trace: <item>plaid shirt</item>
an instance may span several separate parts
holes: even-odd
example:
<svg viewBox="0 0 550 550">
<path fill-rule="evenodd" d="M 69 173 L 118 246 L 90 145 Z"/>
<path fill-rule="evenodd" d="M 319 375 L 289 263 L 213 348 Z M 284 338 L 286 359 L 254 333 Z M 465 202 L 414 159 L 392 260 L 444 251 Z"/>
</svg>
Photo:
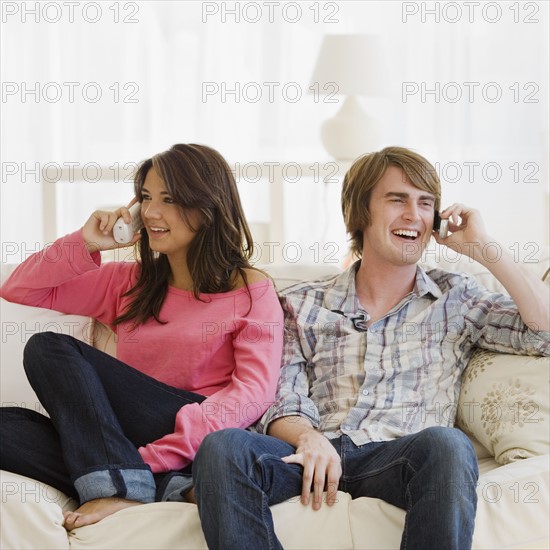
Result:
<svg viewBox="0 0 550 550">
<path fill-rule="evenodd" d="M 491 292 L 477 284 L 473 277 L 434 269 L 427 272 L 418 265 L 414 289 L 383 317 L 367 327 L 369 315 L 359 304 L 355 288 L 357 263 L 342 274 L 322 281 L 299 283 L 282 292 L 281 299 L 285 315 L 285 339 L 281 371 L 275 401 L 255 428 L 264 434 L 270 422 L 283 416 L 298 415 L 305 417 L 330 439 L 346 433 L 356 445 L 393 439 L 416 432 L 430 426 L 454 426 L 461 375 L 476 347 L 508 353 L 539 355 L 550 355 L 549 333 L 531 330 L 521 319 L 516 306 L 509 296 Z"/>
</svg>

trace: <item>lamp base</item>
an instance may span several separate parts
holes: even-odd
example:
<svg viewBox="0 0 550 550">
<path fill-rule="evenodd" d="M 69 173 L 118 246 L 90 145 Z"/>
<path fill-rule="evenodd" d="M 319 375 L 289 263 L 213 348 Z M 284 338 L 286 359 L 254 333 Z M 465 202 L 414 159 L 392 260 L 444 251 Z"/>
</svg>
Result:
<svg viewBox="0 0 550 550">
<path fill-rule="evenodd" d="M 329 154 L 337 160 L 353 161 L 358 157 L 376 149 L 379 143 L 379 130 L 376 121 L 372 118 L 366 115 L 358 101 L 354 96 L 349 96 L 335 116 L 325 121 L 321 127 L 321 137 L 323 145 Z"/>
</svg>

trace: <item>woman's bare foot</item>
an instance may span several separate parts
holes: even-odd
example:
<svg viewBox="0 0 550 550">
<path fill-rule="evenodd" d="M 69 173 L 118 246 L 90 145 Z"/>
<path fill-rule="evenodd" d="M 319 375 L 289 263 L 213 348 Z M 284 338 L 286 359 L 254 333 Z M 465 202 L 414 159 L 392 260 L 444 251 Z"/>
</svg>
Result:
<svg viewBox="0 0 550 550">
<path fill-rule="evenodd" d="M 141 502 L 133 501 L 115 497 L 110 497 L 106 498 L 101 498 L 90 500 L 82 505 L 74 511 L 68 511 L 63 513 L 64 517 L 64 526 L 67 531 L 80 527 L 96 523 L 108 516 L 125 508 L 142 504 Z"/>
</svg>

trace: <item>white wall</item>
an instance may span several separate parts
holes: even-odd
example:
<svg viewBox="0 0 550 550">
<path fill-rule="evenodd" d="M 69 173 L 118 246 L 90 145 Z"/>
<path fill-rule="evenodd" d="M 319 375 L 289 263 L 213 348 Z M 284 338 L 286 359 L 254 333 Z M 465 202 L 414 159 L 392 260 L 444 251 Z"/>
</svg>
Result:
<svg viewBox="0 0 550 550">
<path fill-rule="evenodd" d="M 63 1 L 42 3 L 34 14 L 35 2 L 2 2 L 1 225 L 2 261 L 16 261 L 45 242 L 42 213 L 43 187 L 39 176 L 45 166 L 113 166 L 138 161 L 178 142 L 202 142 L 217 148 L 232 163 L 330 163 L 318 136 L 321 122 L 340 107 L 306 92 L 324 33 L 377 33 L 386 45 L 389 96 L 385 99 L 362 99 L 365 109 L 384 125 L 379 147 L 394 144 L 415 148 L 439 167 L 444 181 L 444 204 L 460 200 L 480 209 L 490 230 L 508 247 L 548 244 L 548 40 L 548 2 L 310 2 L 269 4 L 264 2 L 83 2 L 71 13 Z M 284 203 L 285 242 L 298 242 L 304 250 L 303 261 L 311 261 L 316 248 L 337 242 L 339 259 L 345 254 L 345 237 L 340 217 L 337 185 L 314 185 L 304 177 L 287 185 Z M 131 186 L 119 182 L 103 188 L 89 183 L 87 192 L 75 185 L 57 203 L 64 214 L 57 223 L 56 232 L 82 223 L 93 208 L 124 202 Z M 270 221 L 270 183 L 257 181 L 240 181 L 245 208 L 261 242 Z M 242 91 L 240 96 L 220 93 L 224 88 Z M 271 99 L 265 82 L 271 82 L 275 93 Z M 252 93 L 259 88 L 264 93 L 257 102 Z M 206 88 L 220 92 L 205 96 Z M 290 91 L 303 94 L 295 101 Z"/>
</svg>

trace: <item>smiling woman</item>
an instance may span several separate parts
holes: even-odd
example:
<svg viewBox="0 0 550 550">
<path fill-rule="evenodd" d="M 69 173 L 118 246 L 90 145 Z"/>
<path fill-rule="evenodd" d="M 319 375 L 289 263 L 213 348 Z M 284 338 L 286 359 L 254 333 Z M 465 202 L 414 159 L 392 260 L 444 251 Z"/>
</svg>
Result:
<svg viewBox="0 0 550 550">
<path fill-rule="evenodd" d="M 216 150 L 202 146 L 180 144 L 143 162 L 136 173 L 134 193 L 142 205 L 142 217 L 145 225 L 137 245 L 142 268 L 139 279 L 133 291 L 134 296 L 144 293 L 155 293 L 159 283 L 159 273 L 166 277 L 170 285 L 192 291 L 197 300 L 200 293 L 228 292 L 240 279 L 246 285 L 249 275 L 249 259 L 253 253 L 253 242 L 245 219 L 234 178 L 226 161 Z M 133 301 L 127 313 L 116 322 L 145 318 L 151 314 L 158 319 L 158 308 L 145 310 L 146 304 L 141 298 Z"/>
<path fill-rule="evenodd" d="M 231 287 L 231 272 L 236 267 L 246 280 L 246 274 L 242 269 L 249 266 L 248 260 L 253 254 L 253 244 L 251 235 L 245 220 L 234 177 L 226 161 L 214 150 L 203 146 L 191 145 L 175 145 L 172 149 L 154 157 L 140 166 L 135 179 L 135 192 L 142 205 L 142 216 L 145 223 L 146 233 L 140 246 L 142 255 L 148 244 L 153 251 L 165 254 L 171 269 L 173 279 L 177 279 L 179 284 L 195 293 L 225 291 Z M 209 255 L 196 253 L 212 245 L 220 254 Z M 241 258 L 236 266 L 230 263 L 237 258 Z"/>
<path fill-rule="evenodd" d="M 69 336 L 47 332 L 34 335 L 26 345 L 24 362 L 27 376 L 50 418 L 22 408 L 2 408 L 1 438 L 11 443 L 1 446 L 0 467 L 47 483 L 80 500 L 80 508 L 64 517 L 67 530 L 94 523 L 124 507 L 157 500 L 184 500 L 192 484 L 189 469 L 200 443 L 207 434 L 225 427 L 244 428 L 257 420 L 273 398 L 280 365 L 282 346 L 282 311 L 271 279 L 251 266 L 252 242 L 232 173 L 220 153 L 203 145 L 179 144 L 142 162 L 135 176 L 135 194 L 141 205 L 144 227 L 132 238 L 138 249 L 138 262 L 112 262 L 101 265 L 101 251 L 128 245 L 116 243 L 112 231 L 118 217 L 130 217 L 127 209 L 94 212 L 80 230 L 61 238 L 50 247 L 27 258 L 0 289 L 0 296 L 10 301 L 93 317 L 115 329 L 118 338 L 116 359 Z M 249 410 L 244 405 L 255 404 L 255 415 L 226 415 L 225 410 Z M 51 250 L 61 253 L 51 262 Z"/>
</svg>

